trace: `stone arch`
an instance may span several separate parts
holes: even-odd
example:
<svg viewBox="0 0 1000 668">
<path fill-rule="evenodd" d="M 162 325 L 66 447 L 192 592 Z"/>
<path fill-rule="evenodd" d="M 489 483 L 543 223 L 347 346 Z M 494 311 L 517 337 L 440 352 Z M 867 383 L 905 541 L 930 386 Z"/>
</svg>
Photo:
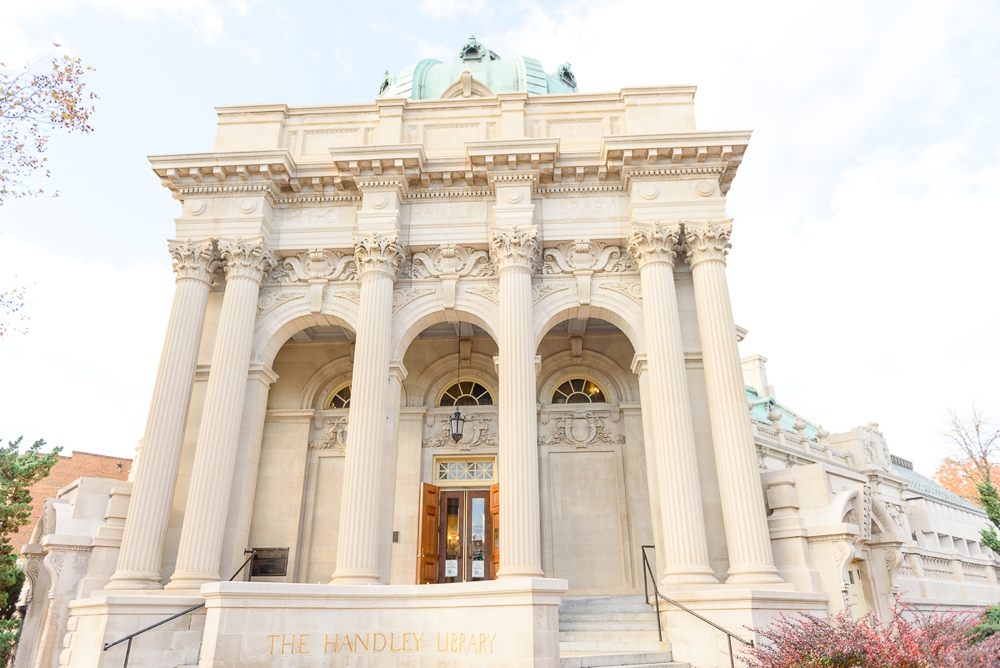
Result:
<svg viewBox="0 0 1000 668">
<path fill-rule="evenodd" d="M 394 359 L 403 359 L 407 348 L 420 333 L 431 325 L 449 321 L 445 311 L 441 297 L 439 293 L 426 298 L 417 298 L 402 307 L 393 317 L 391 344 Z M 485 297 L 467 295 L 460 290 L 456 300 L 455 316 L 460 320 L 476 325 L 483 329 L 496 341 L 498 326 L 498 313 L 497 304 Z"/>
<path fill-rule="evenodd" d="M 589 317 L 605 320 L 619 328 L 630 341 L 636 354 L 645 353 L 645 345 L 642 307 L 630 298 L 605 290 L 598 290 L 595 286 L 592 290 L 592 299 L 589 311 Z M 550 329 L 561 322 L 576 318 L 580 307 L 578 298 L 573 291 L 564 291 L 555 293 L 540 301 L 533 311 L 533 320 L 535 327 L 535 345 L 536 349 Z"/>
<path fill-rule="evenodd" d="M 324 410 L 323 399 L 336 387 L 351 380 L 353 365 L 350 356 L 346 355 L 329 362 L 315 372 L 305 384 L 300 395 L 299 409 L 307 409 Z"/>
<path fill-rule="evenodd" d="M 637 400 L 639 395 L 637 379 L 633 374 L 629 373 L 613 360 L 600 353 L 584 349 L 580 363 L 572 361 L 572 351 L 563 351 L 544 359 L 538 377 L 538 403 L 549 406 L 552 393 L 557 386 L 568 378 L 578 376 L 591 377 L 608 391 L 608 404 L 614 404 Z"/>
<path fill-rule="evenodd" d="M 321 311 L 317 313 L 312 312 L 305 294 L 300 298 L 293 298 L 283 303 L 264 314 L 255 325 L 254 338 L 251 351 L 251 363 L 261 363 L 270 367 L 279 350 L 294 334 L 309 327 L 318 326 L 342 326 L 356 332 L 357 314 L 357 305 L 348 299 L 336 298 L 336 292 L 331 296 L 329 291 Z"/>
<path fill-rule="evenodd" d="M 441 392 L 454 381 L 457 367 L 457 352 L 437 360 L 426 368 L 408 387 L 408 395 L 411 399 L 410 407 L 425 406 L 429 408 L 437 408 L 436 401 Z M 469 363 L 462 363 L 462 380 L 474 380 L 487 388 L 493 396 L 495 403 L 498 399 L 498 381 L 492 358 L 480 353 L 472 353 Z"/>
</svg>

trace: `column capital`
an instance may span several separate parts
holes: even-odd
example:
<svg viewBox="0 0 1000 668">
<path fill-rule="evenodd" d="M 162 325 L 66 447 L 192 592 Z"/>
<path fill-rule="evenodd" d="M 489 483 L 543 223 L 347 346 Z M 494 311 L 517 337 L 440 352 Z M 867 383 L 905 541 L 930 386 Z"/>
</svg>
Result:
<svg viewBox="0 0 1000 668">
<path fill-rule="evenodd" d="M 684 229 L 685 240 L 683 246 L 689 264 L 693 267 L 701 262 L 712 260 L 725 263 L 726 256 L 731 246 L 730 239 L 732 228 L 732 223 L 731 219 L 715 222 L 711 221 L 700 223 L 684 222 Z"/>
<path fill-rule="evenodd" d="M 640 270 L 647 264 L 663 262 L 673 265 L 677 254 L 681 249 L 680 238 L 682 226 L 680 222 L 662 223 L 656 220 L 653 224 L 632 223 L 633 231 L 628 240 L 629 251 Z"/>
<path fill-rule="evenodd" d="M 540 245 L 538 239 L 538 225 L 523 227 L 515 225 L 508 228 L 496 227 L 490 228 L 490 254 L 498 273 L 508 268 L 515 267 L 523 267 L 533 274 L 539 261 Z"/>
<path fill-rule="evenodd" d="M 262 237 L 246 239 L 238 237 L 234 240 L 218 240 L 219 251 L 224 263 L 227 281 L 237 277 L 251 279 L 259 285 L 264 275 L 276 266 L 277 260 L 267 247 Z"/>
<path fill-rule="evenodd" d="M 402 247 L 398 242 L 399 231 L 392 231 L 387 233 L 375 232 L 368 234 L 356 234 L 354 238 L 355 250 L 355 261 L 360 277 L 370 272 L 383 272 L 394 278 L 404 259 L 404 253 Z"/>
<path fill-rule="evenodd" d="M 221 265 L 218 251 L 212 239 L 206 239 L 195 241 L 189 239 L 182 241 L 174 240 L 168 241 L 168 250 L 173 260 L 173 269 L 176 275 L 176 280 L 190 278 L 210 283 L 213 274 Z"/>
</svg>

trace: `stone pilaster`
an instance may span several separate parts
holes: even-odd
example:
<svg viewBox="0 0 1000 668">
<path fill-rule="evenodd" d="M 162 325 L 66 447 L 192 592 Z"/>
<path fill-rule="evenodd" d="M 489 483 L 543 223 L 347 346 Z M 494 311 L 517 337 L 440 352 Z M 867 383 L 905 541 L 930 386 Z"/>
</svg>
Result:
<svg viewBox="0 0 1000 668">
<path fill-rule="evenodd" d="M 685 240 L 684 247 L 692 272 L 713 440 L 715 451 L 730 565 L 727 584 L 782 583 L 774 564 L 752 430 L 747 408 L 745 390 L 725 269 L 725 257 L 730 247 L 731 221 L 713 223 L 686 223 L 684 227 Z"/>
<path fill-rule="evenodd" d="M 499 278 L 500 326 L 498 334 L 499 362 L 499 424 L 498 479 L 500 487 L 500 560 L 498 578 L 542 576 L 541 560 L 537 439 L 535 348 L 532 321 L 532 301 L 531 280 L 539 259 L 540 246 L 536 226 L 495 228 L 490 231 L 491 255 Z"/>
<path fill-rule="evenodd" d="M 359 272 L 360 298 L 351 390 L 350 426 L 347 439 L 336 570 L 331 581 L 336 584 L 373 584 L 379 581 L 378 528 L 386 414 L 390 360 L 390 341 L 392 318 L 392 292 L 396 274 L 404 259 L 397 232 L 361 234 L 355 240 L 355 257 Z"/>
<path fill-rule="evenodd" d="M 665 565 L 662 577 L 663 585 L 717 583 L 710 565 L 703 517 L 694 434 L 673 272 L 674 260 L 679 248 L 680 224 L 636 224 L 629 239 L 629 250 L 639 267 L 643 296 L 643 313 L 646 335 L 649 397 L 643 396 L 644 405 L 650 407 L 653 442 L 648 445 L 655 450 L 656 475 L 664 524 L 662 528 L 663 544 L 657 546 Z"/>
<path fill-rule="evenodd" d="M 237 240 L 220 240 L 218 246 L 225 265 L 226 285 L 208 383 L 181 535 L 176 568 L 167 587 L 173 589 L 196 589 L 205 583 L 219 580 L 219 565 L 243 407 L 260 284 L 264 274 L 274 267 L 276 260 L 260 238 Z M 144 443 L 143 461 L 149 457 L 148 444 Z"/>
<path fill-rule="evenodd" d="M 161 559 L 180 459 L 211 278 L 219 265 L 218 254 L 212 240 L 169 243 L 176 276 L 176 289 L 143 440 L 143 456 L 135 461 L 135 483 L 118 558 L 117 567 L 106 589 L 162 589 Z"/>
</svg>

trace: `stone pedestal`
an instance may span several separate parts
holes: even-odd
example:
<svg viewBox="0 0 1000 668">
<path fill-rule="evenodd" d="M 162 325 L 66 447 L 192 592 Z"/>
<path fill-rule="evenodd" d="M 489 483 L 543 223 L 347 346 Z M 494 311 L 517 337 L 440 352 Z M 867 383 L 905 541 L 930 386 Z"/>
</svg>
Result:
<svg viewBox="0 0 1000 668">
<path fill-rule="evenodd" d="M 211 240 L 188 242 L 171 242 L 169 246 L 177 276 L 176 289 L 143 441 L 143 456 L 136 461 L 134 498 L 131 502 L 119 553 L 117 566 L 107 589 L 156 589 L 162 587 L 161 560 L 178 469 L 209 291 L 209 283 L 218 265 L 216 248 Z"/>
<path fill-rule="evenodd" d="M 558 607 L 567 586 L 566 580 L 511 578 L 502 580 L 429 586 L 414 585 L 358 586 L 220 582 L 204 586 L 201 591 L 207 602 L 207 614 L 200 668 L 241 668 L 258 665 L 293 665 L 300 668 L 341 666 L 359 668 L 393 665 L 421 667 L 452 666 L 477 666 L 555 668 L 559 665 Z"/>
</svg>

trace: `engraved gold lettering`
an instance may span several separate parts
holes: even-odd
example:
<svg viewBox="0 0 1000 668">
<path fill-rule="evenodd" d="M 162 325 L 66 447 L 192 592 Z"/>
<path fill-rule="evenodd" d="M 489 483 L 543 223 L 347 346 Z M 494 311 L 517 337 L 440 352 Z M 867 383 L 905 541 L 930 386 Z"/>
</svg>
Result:
<svg viewBox="0 0 1000 668">
<path fill-rule="evenodd" d="M 474 651 L 477 653 L 479 652 L 478 647 L 476 643 L 476 637 L 474 633 L 470 633 L 469 636 L 468 652 Z"/>
<path fill-rule="evenodd" d="M 271 640 L 270 651 L 270 655 L 274 655 L 274 645 L 275 639 L 279 636 L 276 634 L 271 634 L 269 635 L 265 636 Z"/>
<path fill-rule="evenodd" d="M 420 651 L 420 643 L 424 634 L 425 633 L 422 633 L 418 635 L 416 634 L 410 634 L 415 637 L 416 649 L 415 651 L 418 652 Z"/>
<path fill-rule="evenodd" d="M 376 633 L 373 635 L 372 642 L 373 646 L 372 651 L 375 652 L 381 652 L 385 650 L 386 646 L 386 639 L 383 633 Z M 381 647 L 379 647 L 379 641 L 381 638 Z"/>
<path fill-rule="evenodd" d="M 335 634 L 332 644 L 329 640 L 329 635 L 327 634 L 325 635 L 324 650 L 324 654 L 328 653 L 328 649 L 330 645 L 333 645 L 335 653 L 337 650 L 337 642 L 340 634 Z"/>
<path fill-rule="evenodd" d="M 458 633 L 451 633 L 450 635 L 449 652 L 458 652 Z"/>
<path fill-rule="evenodd" d="M 305 641 L 309 636 L 311 634 L 302 634 L 299 636 L 298 649 L 298 654 L 308 654 L 309 652 L 305 645 Z"/>
<path fill-rule="evenodd" d="M 285 654 L 285 648 L 286 646 L 290 647 L 290 653 L 295 654 L 295 636 L 293 633 L 291 641 L 285 641 L 285 634 L 282 634 L 281 647 L 281 654 Z"/>
<path fill-rule="evenodd" d="M 459 652 L 466 652 L 466 634 L 461 632 L 459 640 Z"/>
<path fill-rule="evenodd" d="M 394 639 L 395 634 L 390 632 L 389 647 L 390 652 L 398 652 L 402 651 L 402 646 L 400 649 L 396 649 L 394 645 L 395 645 L 395 637 Z M 405 640 L 406 634 L 403 634 Z"/>
<path fill-rule="evenodd" d="M 479 636 L 478 645 L 480 649 L 476 651 L 485 651 L 486 634 L 480 633 Z"/>
<path fill-rule="evenodd" d="M 438 652 L 448 652 L 448 634 L 444 634 L 444 646 L 442 649 L 441 636 L 443 635 L 439 632 L 437 635 L 438 639 L 437 646 Z"/>
<path fill-rule="evenodd" d="M 489 653 L 493 655 L 493 644 L 497 634 L 493 634 L 488 636 L 488 638 L 490 645 Z"/>
<path fill-rule="evenodd" d="M 354 652 L 356 647 L 351 643 L 350 634 L 345 634 L 343 643 L 342 643 L 338 652 L 342 650 L 344 645 L 347 645 L 350 652 Z"/>
<path fill-rule="evenodd" d="M 369 642 L 370 633 L 365 635 L 365 640 L 361 641 L 359 634 L 355 634 L 355 642 L 357 647 L 363 647 L 366 652 L 369 648 L 368 644 Z"/>
</svg>

